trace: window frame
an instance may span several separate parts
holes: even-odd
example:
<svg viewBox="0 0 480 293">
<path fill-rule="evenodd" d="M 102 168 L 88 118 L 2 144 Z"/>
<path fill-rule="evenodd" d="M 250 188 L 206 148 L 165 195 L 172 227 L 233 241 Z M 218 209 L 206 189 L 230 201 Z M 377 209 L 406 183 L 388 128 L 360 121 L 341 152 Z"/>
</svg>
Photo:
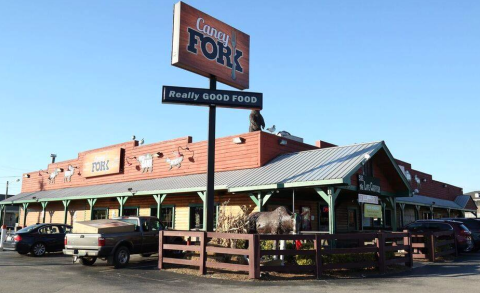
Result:
<svg viewBox="0 0 480 293">
<path fill-rule="evenodd" d="M 188 229 L 189 231 L 193 229 L 192 227 L 191 229 L 191 208 L 199 207 L 204 208 L 204 205 L 202 204 L 189 204 L 188 209 Z M 218 223 L 218 217 L 220 205 L 219 203 L 214 203 L 215 213 L 216 211 L 215 216 L 214 231 L 216 230 L 216 226 Z M 200 229 L 198 229 L 203 231 L 203 227 Z"/>
<path fill-rule="evenodd" d="M 92 211 L 91 220 L 94 220 L 94 217 L 93 216 L 95 211 L 102 211 L 102 210 L 106 211 L 107 218 L 105 219 L 109 219 L 110 215 L 109 216 L 110 208 L 108 207 L 93 207 Z"/>
<path fill-rule="evenodd" d="M 133 217 L 138 217 L 139 215 L 139 206 L 124 206 L 123 209 L 123 215 L 121 216 L 126 216 L 125 213 L 126 210 L 131 210 L 136 209 L 136 215 Z M 120 210 L 119 208 L 119 212 L 120 214 Z"/>
<path fill-rule="evenodd" d="M 164 226 L 160 218 L 160 223 L 164 228 L 167 227 L 170 229 L 175 229 L 175 221 L 176 205 L 174 204 L 165 204 L 167 205 L 161 204 L 160 208 L 172 208 L 172 227 Z M 151 205 L 150 208 L 150 216 L 152 216 L 156 217 L 157 216 L 156 212 L 153 216 L 152 214 L 152 210 L 158 208 L 157 205 Z"/>
</svg>

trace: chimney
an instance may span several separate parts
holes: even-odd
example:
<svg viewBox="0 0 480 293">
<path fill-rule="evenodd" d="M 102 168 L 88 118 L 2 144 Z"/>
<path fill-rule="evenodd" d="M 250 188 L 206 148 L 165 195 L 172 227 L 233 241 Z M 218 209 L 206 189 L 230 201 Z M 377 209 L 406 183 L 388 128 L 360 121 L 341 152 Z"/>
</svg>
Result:
<svg viewBox="0 0 480 293">
<path fill-rule="evenodd" d="M 324 148 L 337 147 L 337 145 L 329 143 L 324 141 L 318 140 L 315 144 L 318 148 L 322 149 Z"/>
<path fill-rule="evenodd" d="M 55 161 L 57 155 L 55 154 L 51 154 L 51 162 L 52 164 L 56 162 Z"/>
</svg>

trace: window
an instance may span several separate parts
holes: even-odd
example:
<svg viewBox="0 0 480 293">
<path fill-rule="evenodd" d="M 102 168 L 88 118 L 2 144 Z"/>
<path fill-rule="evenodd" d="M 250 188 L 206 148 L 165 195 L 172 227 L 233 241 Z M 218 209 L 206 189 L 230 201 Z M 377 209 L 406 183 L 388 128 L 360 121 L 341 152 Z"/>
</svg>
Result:
<svg viewBox="0 0 480 293">
<path fill-rule="evenodd" d="M 138 216 L 138 207 L 124 207 L 123 216 Z"/>
<path fill-rule="evenodd" d="M 93 210 L 91 219 L 94 220 L 104 219 L 108 219 L 108 208 L 94 208 Z"/>
<path fill-rule="evenodd" d="M 65 234 L 73 232 L 72 231 L 72 227 L 66 226 L 62 226 L 63 230 Z"/>
<path fill-rule="evenodd" d="M 367 160 L 363 166 L 363 175 L 371 177 L 373 177 L 373 167 L 372 160 Z"/>
<path fill-rule="evenodd" d="M 431 214 L 430 212 L 423 212 L 422 217 L 422 219 L 432 219 Z"/>
<path fill-rule="evenodd" d="M 319 221 L 320 227 L 319 231 L 328 231 L 329 229 L 329 209 L 328 205 L 320 205 Z"/>
<path fill-rule="evenodd" d="M 190 210 L 189 217 L 190 215 L 189 222 L 189 229 L 203 229 L 203 205 L 193 205 L 191 207 L 190 205 Z M 217 217 L 217 215 L 218 205 L 215 205 L 213 219 L 214 217 L 214 230 L 216 229 Z"/>
<path fill-rule="evenodd" d="M 40 228 L 38 231 L 39 234 L 60 234 L 61 232 L 59 227 L 57 226 L 47 226 Z"/>
<path fill-rule="evenodd" d="M 168 227 L 170 229 L 174 229 L 175 223 L 175 206 L 171 205 L 161 205 L 160 221 L 161 223 L 164 227 Z M 156 217 L 157 215 L 157 208 L 156 206 L 152 206 L 150 215 Z"/>
</svg>

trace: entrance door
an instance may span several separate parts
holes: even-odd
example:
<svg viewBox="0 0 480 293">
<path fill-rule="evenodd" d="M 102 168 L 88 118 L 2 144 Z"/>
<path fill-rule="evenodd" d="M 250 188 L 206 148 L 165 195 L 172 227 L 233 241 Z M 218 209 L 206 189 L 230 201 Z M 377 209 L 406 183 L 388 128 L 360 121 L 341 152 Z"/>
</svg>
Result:
<svg viewBox="0 0 480 293">
<path fill-rule="evenodd" d="M 348 231 L 354 231 L 358 230 L 357 211 L 356 209 L 348 209 L 348 214 L 347 218 L 348 222 Z"/>
</svg>

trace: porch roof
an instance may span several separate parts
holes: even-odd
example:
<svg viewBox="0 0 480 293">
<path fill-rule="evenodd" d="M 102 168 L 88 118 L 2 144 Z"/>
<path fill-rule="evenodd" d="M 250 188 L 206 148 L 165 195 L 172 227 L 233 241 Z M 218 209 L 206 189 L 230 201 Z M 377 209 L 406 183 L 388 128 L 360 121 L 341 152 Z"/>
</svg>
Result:
<svg viewBox="0 0 480 293">
<path fill-rule="evenodd" d="M 419 195 L 415 195 L 411 197 L 399 197 L 396 199 L 397 203 L 402 203 L 414 205 L 429 206 L 431 206 L 439 208 L 448 208 L 458 210 L 465 210 L 465 206 L 460 205 L 455 201 L 448 200 L 425 196 Z"/>
<path fill-rule="evenodd" d="M 168 193 L 169 194 L 205 191 L 206 187 L 207 178 L 206 174 L 191 175 L 170 177 L 135 181 L 106 184 L 41 191 L 21 193 L 0 202 L 0 204 L 5 204 L 42 201 L 54 201 L 72 199 L 101 198 L 120 196 L 131 196 L 133 191 L 135 195 L 144 195 Z M 249 169 L 244 170 L 217 172 L 215 175 L 215 190 L 226 190 L 229 182 L 236 178 L 245 174 Z M 127 190 L 132 188 L 132 192 Z"/>
</svg>

